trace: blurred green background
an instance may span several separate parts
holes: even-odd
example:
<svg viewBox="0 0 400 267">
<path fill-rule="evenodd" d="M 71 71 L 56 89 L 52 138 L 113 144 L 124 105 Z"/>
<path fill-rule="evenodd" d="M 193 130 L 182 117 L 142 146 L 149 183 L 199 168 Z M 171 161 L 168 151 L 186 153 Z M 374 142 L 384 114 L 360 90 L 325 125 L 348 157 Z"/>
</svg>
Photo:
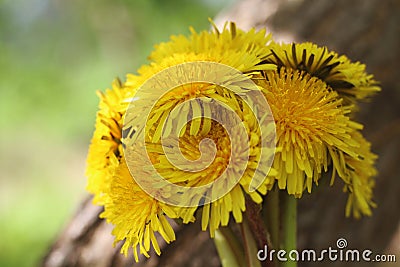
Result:
<svg viewBox="0 0 400 267">
<path fill-rule="evenodd" d="M 146 59 L 154 44 L 168 40 L 171 34 L 187 34 L 189 25 L 200 31 L 209 28 L 208 17 L 212 17 L 223 8 L 231 4 L 234 0 L 213 1 L 209 0 L 137 0 L 133 1 L 77 0 L 0 0 L 0 153 L 0 267 L 37 266 L 45 251 L 68 220 L 85 193 L 86 179 L 84 175 L 86 153 L 93 130 L 98 100 L 95 91 L 107 89 L 115 77 L 124 78 L 125 74 L 134 72 Z"/>
</svg>

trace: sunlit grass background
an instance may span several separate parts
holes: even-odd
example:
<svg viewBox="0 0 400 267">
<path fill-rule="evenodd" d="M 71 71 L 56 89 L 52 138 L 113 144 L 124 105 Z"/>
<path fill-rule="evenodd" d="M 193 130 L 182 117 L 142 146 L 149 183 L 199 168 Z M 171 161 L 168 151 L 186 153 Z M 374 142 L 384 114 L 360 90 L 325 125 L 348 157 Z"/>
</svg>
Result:
<svg viewBox="0 0 400 267">
<path fill-rule="evenodd" d="M 187 34 L 189 25 L 200 31 L 209 27 L 208 19 L 235 0 L 214 1 L 210 0 L 138 0 L 133 1 L 77 0 L 0 0 L 0 128 L 0 267 L 20 266 L 38 266 L 41 258 L 57 234 L 68 221 L 85 192 L 86 180 L 84 175 L 85 159 L 93 128 L 98 101 L 95 91 L 106 89 L 117 75 L 123 79 L 126 73 L 133 72 L 143 63 L 155 43 L 168 40 L 170 34 Z"/>
</svg>

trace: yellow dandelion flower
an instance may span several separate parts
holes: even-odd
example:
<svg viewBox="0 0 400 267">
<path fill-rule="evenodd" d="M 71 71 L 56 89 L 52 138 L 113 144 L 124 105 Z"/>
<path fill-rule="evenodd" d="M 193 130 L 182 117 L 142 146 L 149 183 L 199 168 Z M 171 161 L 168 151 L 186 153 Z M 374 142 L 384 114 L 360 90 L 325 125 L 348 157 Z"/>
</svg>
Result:
<svg viewBox="0 0 400 267">
<path fill-rule="evenodd" d="M 368 216 L 372 215 L 371 207 L 375 207 L 376 205 L 372 200 L 373 194 L 372 190 L 375 184 L 375 179 L 372 178 L 378 173 L 374 166 L 377 156 L 370 151 L 371 144 L 358 132 L 353 132 L 352 136 L 360 145 L 358 152 L 359 156 L 355 158 L 345 155 L 345 159 L 347 166 L 346 170 L 348 178 L 345 187 L 345 191 L 349 192 L 349 196 L 346 208 L 346 216 L 350 216 L 352 213 L 355 218 L 359 218 L 363 214 Z"/>
<path fill-rule="evenodd" d="M 254 28 L 247 32 L 237 29 L 234 23 L 230 23 L 230 27 L 226 27 L 220 32 L 215 25 L 212 32 L 208 31 L 197 32 L 191 27 L 191 35 L 187 36 L 182 35 L 172 36 L 170 41 L 156 45 L 154 50 L 149 57 L 152 62 L 148 65 L 143 65 L 138 71 L 138 75 L 128 74 L 126 84 L 130 86 L 139 86 L 138 80 L 143 82 L 158 72 L 175 65 L 187 62 L 202 61 L 209 61 L 224 64 L 232 67 L 244 73 L 250 72 L 254 70 L 267 70 L 277 68 L 271 64 L 263 63 L 270 53 L 267 45 L 271 42 L 271 34 L 267 35 L 265 30 L 256 31 Z"/>
<path fill-rule="evenodd" d="M 160 203 L 145 192 L 135 183 L 126 166 L 122 141 L 121 143 L 123 119 L 128 104 L 125 100 L 134 93 L 134 89 L 126 87 L 117 80 L 113 82 L 112 89 L 103 93 L 99 92 L 100 102 L 96 122 L 96 127 L 89 150 L 87 162 L 88 190 L 94 194 L 94 203 L 105 206 L 105 211 L 100 215 L 114 225 L 115 243 L 124 239 L 124 244 L 121 250 L 126 255 L 130 247 L 134 248 L 134 255 L 137 262 L 138 258 L 137 247 L 141 253 L 148 257 L 148 253 L 151 243 L 156 253 L 161 254 L 154 232 L 158 232 L 168 244 L 175 239 L 174 233 L 166 217 L 174 218 L 176 216 L 172 208 Z"/>
<path fill-rule="evenodd" d="M 197 84 L 191 86 L 208 93 L 213 97 L 225 95 L 225 98 L 220 98 L 241 116 L 246 132 L 237 131 L 233 128 L 233 135 L 229 136 L 224 126 L 210 119 L 205 119 L 187 124 L 179 139 L 179 146 L 185 158 L 191 160 L 202 160 L 206 162 L 197 161 L 195 166 L 198 171 L 193 173 L 193 165 L 190 165 L 190 171 L 183 170 L 173 166 L 162 147 L 163 143 L 152 141 L 156 132 L 162 127 L 163 123 L 158 121 L 154 121 L 152 130 L 148 137 L 148 150 L 154 159 L 154 166 L 164 179 L 172 183 L 191 187 L 195 187 L 210 183 L 221 177 L 229 165 L 232 154 L 239 158 L 247 158 L 241 155 L 248 153 L 247 162 L 234 162 L 238 165 L 228 170 L 227 177 L 234 177 L 240 175 L 239 183 L 222 197 L 203 206 L 205 196 L 193 199 L 195 207 L 184 207 L 177 209 L 178 216 L 182 218 L 184 223 L 192 222 L 197 208 L 202 206 L 202 229 L 206 230 L 208 225 L 212 238 L 217 228 L 228 225 L 230 212 L 238 223 L 242 221 L 242 214 L 245 210 L 245 193 L 249 194 L 252 200 L 258 203 L 262 203 L 262 197 L 273 184 L 273 179 L 267 178 L 254 192 L 250 192 L 249 187 L 260 158 L 260 131 L 255 122 L 255 118 L 251 116 L 247 108 L 234 94 L 226 92 L 223 88 L 219 88 L 214 85 Z M 202 140 L 208 140 L 214 141 L 203 145 L 201 152 L 199 148 Z M 234 180 L 226 180 L 225 187 L 231 187 Z M 207 152 L 213 151 L 214 144 L 216 148 L 216 154 L 205 156 Z M 173 102 L 174 98 L 167 94 L 164 99 Z M 180 116 L 184 119 L 187 115 L 184 111 L 180 110 Z M 278 173 L 274 170 L 270 170 L 269 177 Z M 185 94 L 181 94 L 181 99 L 177 101 L 175 96 L 176 103 L 184 99 Z M 243 144 L 249 141 L 249 151 Z M 210 158 L 214 159 L 209 165 L 205 164 Z M 165 105 L 161 98 L 161 106 Z M 186 166 L 178 163 L 181 168 Z M 223 113 L 222 117 L 229 116 Z M 199 109 L 204 108 L 204 103 Z M 175 106 L 170 104 L 171 109 Z M 216 188 L 213 193 L 218 192 Z M 159 110 L 156 106 L 155 110 Z"/>
<path fill-rule="evenodd" d="M 209 60 L 230 66 L 242 72 L 247 72 L 265 67 L 270 68 L 270 64 L 265 64 L 261 62 L 269 55 L 268 45 L 271 41 L 271 34 L 267 35 L 265 29 L 257 31 L 253 28 L 247 32 L 236 28 L 235 23 L 230 23 L 230 27 L 226 27 L 220 32 L 214 24 L 213 32 L 205 31 L 198 33 L 191 27 L 191 36 L 178 35 L 180 36 L 172 36 L 170 41 L 156 45 L 154 50 L 148 58 L 154 62 L 160 64 L 164 61 L 172 56 L 183 54 L 189 54 L 202 55 L 202 60 Z"/>
<path fill-rule="evenodd" d="M 330 51 L 325 47 L 319 47 L 313 43 L 287 44 L 277 44 L 275 43 L 271 45 L 272 55 L 264 62 L 277 64 L 279 68 L 283 67 L 306 72 L 312 76 L 320 79 L 333 89 L 338 92 L 340 97 L 344 99 L 343 105 L 354 104 L 356 100 L 364 99 L 381 90 L 371 74 L 366 73 L 366 66 L 358 62 L 354 63 L 350 61 L 347 57 L 343 55 L 339 56 L 336 52 Z"/>
<path fill-rule="evenodd" d="M 127 105 L 123 101 L 129 93 L 126 88 L 124 88 L 119 80 L 115 80 L 112 85 L 112 89 L 108 90 L 104 93 L 98 92 L 100 100 L 98 113 L 97 113 L 95 129 L 89 149 L 87 160 L 87 166 L 86 173 L 88 180 L 87 190 L 94 194 L 94 202 L 100 204 L 103 202 L 109 184 L 114 171 L 114 167 L 110 162 L 121 158 L 123 151 L 121 143 L 121 130 L 123 122 L 123 118 Z"/>
<path fill-rule="evenodd" d="M 173 229 L 167 219 L 167 215 L 170 219 L 176 217 L 175 213 L 171 207 L 156 200 L 141 189 L 132 178 L 124 160 L 117 164 L 116 170 L 110 185 L 108 193 L 108 197 L 104 205 L 105 210 L 100 216 L 114 225 L 113 234 L 115 237 L 115 243 L 121 241 L 125 242 L 120 250 L 126 255 L 132 246 L 135 260 L 139 261 L 137 247 L 139 247 L 139 252 L 149 258 L 149 252 L 151 245 L 159 256 L 161 252 L 154 232 L 158 232 L 163 238 L 168 243 L 175 240 L 175 234 Z"/>
<path fill-rule="evenodd" d="M 237 222 L 242 222 L 242 214 L 245 210 L 245 198 L 244 194 L 248 194 L 256 203 L 262 203 L 262 196 L 273 186 L 274 179 L 266 177 L 278 174 L 273 169 L 261 173 L 257 171 L 260 160 L 262 145 L 261 130 L 273 135 L 269 138 L 273 140 L 274 128 L 270 129 L 260 126 L 249 105 L 239 96 L 231 90 L 217 84 L 204 82 L 195 82 L 181 85 L 171 89 L 159 98 L 148 115 L 146 123 L 147 132 L 145 138 L 147 150 L 151 159 L 151 163 L 162 178 L 173 184 L 194 188 L 212 183 L 223 175 L 228 178 L 221 188 L 215 187 L 210 194 L 217 195 L 228 188 L 220 197 L 209 201 L 212 197 L 206 193 L 194 195 L 192 199 L 185 200 L 187 204 L 177 203 L 183 206 L 177 209 L 177 213 L 184 223 L 192 222 L 196 211 L 202 206 L 202 227 L 204 231 L 208 226 L 213 237 L 215 230 L 228 224 L 231 212 Z M 136 126 L 130 120 L 141 116 L 140 105 L 136 104 L 131 114 L 127 115 L 125 128 L 130 129 Z M 177 138 L 168 143 L 162 143 L 162 135 L 169 135 L 178 127 Z M 244 80 L 238 79 L 238 86 L 231 82 L 229 87 L 234 87 L 237 92 L 249 90 L 248 86 L 240 88 Z M 225 105 L 228 109 L 213 110 L 213 100 L 217 100 Z M 256 190 L 251 190 L 252 179 L 257 175 L 262 183 L 257 186 Z M 170 115 L 183 127 L 174 124 L 168 124 L 167 119 Z M 155 86 L 146 84 L 146 90 L 143 94 L 151 94 L 150 90 Z M 177 64 L 177 69 L 167 70 L 170 74 L 176 72 L 182 65 Z M 234 120 L 231 112 L 238 116 L 238 121 Z M 203 67 L 205 62 L 193 62 L 194 66 L 201 63 Z M 187 73 L 192 73 L 190 65 L 186 69 Z M 232 160 L 237 165 L 228 168 Z M 233 129 L 229 135 L 225 127 Z M 242 124 L 242 132 L 237 124 Z M 179 151 L 173 151 L 175 147 L 179 147 Z M 268 154 L 273 158 L 273 150 Z M 234 177 L 239 177 L 240 181 L 235 181 Z M 195 101 L 200 98 L 208 101 Z M 203 143 L 205 139 L 213 142 Z M 183 105 L 186 101 L 190 101 L 188 105 Z M 269 118 L 271 122 L 268 126 L 273 123 L 273 119 Z M 257 86 L 253 83 L 255 88 L 259 92 Z M 178 157 L 181 152 L 184 157 Z M 142 95 L 134 97 L 140 99 Z M 179 144 L 174 146 L 173 141 Z M 207 72 L 204 67 L 200 69 Z"/>
<path fill-rule="evenodd" d="M 349 192 L 349 199 L 346 210 L 348 216 L 351 209 L 356 218 L 361 214 L 371 215 L 370 207 L 374 205 L 372 199 L 373 176 L 377 173 L 373 166 L 375 155 L 370 152 L 370 145 L 357 130 L 362 129 L 362 125 L 351 120 L 348 115 L 351 111 L 349 106 L 342 105 L 343 100 L 339 97 L 337 92 L 333 90 L 321 80 L 305 72 L 289 68 L 281 67 L 279 72 L 275 71 L 266 72 L 263 78 L 258 78 L 257 82 L 263 90 L 270 106 L 276 123 L 277 143 L 277 151 L 274 159 L 273 168 L 279 172 L 276 178 L 279 188 L 286 190 L 297 197 L 301 197 L 304 190 L 311 192 L 313 183 L 318 184 L 321 174 L 328 171 L 331 165 L 333 169 L 331 183 L 333 183 L 337 173 L 345 184 L 345 190 Z"/>
</svg>

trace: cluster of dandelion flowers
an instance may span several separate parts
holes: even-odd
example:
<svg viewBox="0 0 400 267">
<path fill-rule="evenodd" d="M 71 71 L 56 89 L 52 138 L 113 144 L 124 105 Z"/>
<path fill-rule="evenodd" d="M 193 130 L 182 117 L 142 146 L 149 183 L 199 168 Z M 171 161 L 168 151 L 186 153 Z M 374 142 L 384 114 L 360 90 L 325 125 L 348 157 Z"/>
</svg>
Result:
<svg viewBox="0 0 400 267">
<path fill-rule="evenodd" d="M 129 155 L 124 154 L 124 139 L 128 139 L 135 135 L 135 130 L 131 127 L 123 128 L 123 120 L 130 100 L 136 97 L 135 92 L 145 81 L 162 70 L 182 63 L 195 61 L 218 62 L 242 71 L 250 77 L 252 72 L 273 69 L 275 65 L 262 63 L 269 51 L 267 46 L 271 39 L 263 31 L 257 32 L 253 30 L 249 32 L 237 30 L 232 23 L 230 30 L 194 33 L 186 39 L 182 36 L 170 42 L 178 42 L 176 51 L 162 59 L 157 59 L 139 69 L 139 75 L 128 74 L 125 84 L 115 83 L 112 89 L 101 95 L 100 109 L 96 121 L 96 128 L 89 151 L 87 173 L 89 179 L 88 190 L 94 194 L 96 203 L 104 206 L 105 211 L 100 215 L 114 225 L 113 233 L 116 237 L 116 242 L 122 240 L 124 244 L 122 250 L 126 254 L 129 247 L 133 247 L 136 260 L 138 260 L 137 249 L 147 257 L 151 242 L 156 252 L 160 253 L 154 234 L 157 231 L 168 243 L 174 239 L 168 222 L 162 218 L 180 218 L 186 223 L 194 221 L 196 211 L 204 200 L 198 199 L 195 207 L 171 207 L 150 197 L 144 197 L 145 192 L 135 183 L 132 174 L 127 171 L 126 160 Z M 208 137 L 217 144 L 218 152 L 216 159 L 207 171 L 195 177 L 189 176 L 180 180 L 176 180 L 180 173 L 166 164 L 164 155 L 160 151 L 160 144 L 155 136 L 159 134 L 158 127 L 152 129 L 167 112 L 182 101 L 201 96 L 218 99 L 234 110 L 240 111 L 239 116 L 243 120 L 251 146 L 248 152 L 250 161 L 239 184 L 234 186 L 225 196 L 203 207 L 202 222 L 204 231 L 209 225 L 211 236 L 220 225 L 227 225 L 231 212 L 237 222 L 242 222 L 242 214 L 245 210 L 245 194 L 259 204 L 262 200 L 261 195 L 266 194 L 273 179 L 266 180 L 254 192 L 249 190 L 250 181 L 256 168 L 260 153 L 258 148 L 260 140 L 256 135 L 258 130 L 253 120 L 249 120 L 252 112 L 232 93 L 227 91 L 222 87 L 205 83 L 175 88 L 171 93 L 160 100 L 154 110 L 153 123 L 145 123 L 150 129 L 146 144 L 149 156 L 159 171 L 166 170 L 166 178 L 170 174 L 171 182 L 192 185 L 200 185 L 213 180 L 226 168 L 228 157 L 224 153 L 229 152 L 230 140 L 224 136 L 224 129 L 211 120 L 203 120 L 200 126 L 194 121 L 187 128 L 180 140 L 188 158 L 195 157 L 199 144 L 195 142 Z M 161 53 L 168 44 L 157 49 L 154 55 Z M 276 171 L 271 170 L 265 175 L 276 175 Z M 142 116 L 138 108 L 136 115 Z M 241 150 L 236 146 L 231 150 Z M 134 154 L 130 162 L 135 162 Z"/>
<path fill-rule="evenodd" d="M 168 243 L 176 239 L 168 219 L 180 219 L 185 223 L 193 222 L 197 218 L 201 218 L 203 231 L 208 228 L 212 237 L 219 227 L 228 225 L 231 215 L 239 224 L 246 209 L 245 200 L 261 203 L 264 197 L 276 182 L 278 187 L 299 198 L 306 189 L 309 193 L 324 172 L 332 171 L 332 184 L 337 176 L 341 178 L 349 195 L 346 213 L 358 217 L 362 214 L 371 215 L 373 178 L 376 173 L 374 166 L 375 156 L 370 150 L 370 145 L 359 133 L 363 126 L 351 120 L 357 101 L 367 97 L 379 89 L 371 76 L 365 73 L 364 66 L 311 44 L 282 45 L 271 43 L 271 36 L 262 31 L 243 32 L 231 24 L 222 31 L 204 31 L 197 34 L 193 29 L 190 36 L 175 36 L 168 42 L 157 45 L 149 58 L 151 62 L 141 67 L 136 75 L 128 73 L 126 83 L 115 82 L 112 89 L 101 95 L 95 130 L 89 151 L 87 172 L 88 180 L 88 190 L 95 195 L 95 202 L 106 209 L 101 216 L 114 225 L 115 242 L 124 241 L 122 252 L 127 253 L 129 248 L 133 247 L 135 257 L 138 261 L 137 247 L 142 255 L 148 256 L 152 245 L 156 253 L 160 254 L 156 232 Z M 249 88 L 242 88 L 240 79 L 233 79 L 234 91 L 213 83 L 199 82 L 180 85 L 168 91 L 152 105 L 149 114 L 143 114 L 143 107 L 133 105 L 133 112 L 127 112 L 130 102 L 143 97 L 136 92 L 152 77 L 171 67 L 194 62 L 209 62 L 223 64 L 237 70 L 256 84 L 257 90 L 267 99 L 277 128 L 261 129 L 250 107 L 239 95 L 246 92 Z M 231 170 L 240 172 L 239 180 L 221 197 L 209 202 L 200 196 L 190 200 L 191 206 L 174 206 L 159 200 L 139 186 L 136 179 L 146 182 L 148 166 L 142 166 L 138 159 L 147 157 L 154 169 L 172 184 L 188 187 L 200 186 L 213 182 L 228 168 L 230 156 L 246 152 L 247 162 Z M 188 172 L 173 165 L 166 152 L 161 136 L 175 127 L 163 128 L 167 118 L 175 108 L 177 120 L 188 121 L 180 130 L 176 141 L 184 158 L 195 161 L 202 157 L 201 142 L 205 139 L 211 140 L 214 145 L 206 148 L 216 151 L 210 164 L 196 172 Z M 196 102 L 196 98 L 204 98 L 210 101 L 218 100 L 236 114 L 245 131 L 240 131 L 233 126 L 233 135 L 229 135 L 223 125 L 207 117 L 198 119 L 187 120 L 207 114 L 230 120 L 230 112 L 215 114 L 203 103 Z M 260 174 L 257 169 L 261 158 L 263 129 L 266 133 L 276 132 L 276 138 L 272 137 L 277 146 L 271 168 L 261 174 L 261 181 L 253 191 L 250 186 L 253 177 Z M 140 129 L 145 130 L 146 155 L 129 150 L 129 142 L 137 136 Z M 154 184 L 156 192 L 168 192 L 169 188 Z M 130 124 L 132 118 L 142 120 L 141 126 Z M 247 149 L 235 144 L 243 142 L 249 143 Z M 191 101 L 188 109 L 180 105 L 186 101 Z M 146 88 L 148 96 L 152 94 L 151 88 Z M 152 180 L 147 180 L 151 187 Z"/>
</svg>

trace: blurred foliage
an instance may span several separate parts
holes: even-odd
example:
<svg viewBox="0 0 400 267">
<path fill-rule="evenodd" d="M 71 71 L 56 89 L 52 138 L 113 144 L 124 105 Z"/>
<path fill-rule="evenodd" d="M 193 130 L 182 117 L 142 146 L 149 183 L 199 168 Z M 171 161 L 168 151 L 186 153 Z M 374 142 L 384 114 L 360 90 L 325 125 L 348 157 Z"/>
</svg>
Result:
<svg viewBox="0 0 400 267">
<path fill-rule="evenodd" d="M 233 1 L 149 0 L 87 0 L 83 1 L 73 0 L 0 0 L 0 143 L 0 266 L 35 266 L 82 196 L 86 182 L 84 177 L 85 157 L 93 129 L 98 100 L 94 92 L 109 87 L 113 79 L 118 76 L 124 79 L 125 74 L 134 72 L 146 59 L 154 44 L 168 40 L 171 34 L 185 34 L 189 32 L 188 27 L 193 26 L 196 30 L 209 29 L 208 17 L 212 17 L 222 8 Z"/>
</svg>

